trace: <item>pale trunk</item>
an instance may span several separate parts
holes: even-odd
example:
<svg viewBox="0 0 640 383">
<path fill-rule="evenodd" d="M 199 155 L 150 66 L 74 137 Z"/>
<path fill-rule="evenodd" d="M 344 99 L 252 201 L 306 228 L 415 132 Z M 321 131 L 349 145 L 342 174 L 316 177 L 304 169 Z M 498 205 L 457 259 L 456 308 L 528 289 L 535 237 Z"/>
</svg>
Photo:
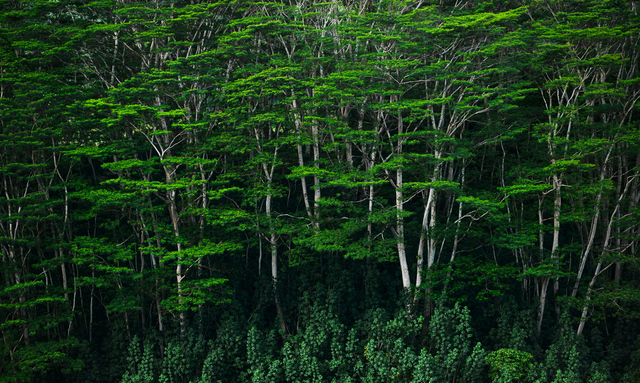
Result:
<svg viewBox="0 0 640 383">
<path fill-rule="evenodd" d="M 182 261 L 182 257 L 180 255 L 182 251 L 182 245 L 180 241 L 179 219 L 175 197 L 175 190 L 169 190 L 167 193 L 167 198 L 169 201 L 169 211 L 173 229 L 173 233 L 177 241 L 177 250 L 178 254 L 176 268 L 176 277 L 178 297 L 178 303 L 181 308 L 184 303 L 182 282 L 184 278 Z M 186 318 L 184 310 L 180 309 L 179 313 L 181 334 L 184 335 L 186 330 Z M 168 178 L 167 183 L 170 183 Z"/>
<path fill-rule="evenodd" d="M 368 185 L 368 221 L 367 225 L 368 241 L 370 245 L 372 238 L 372 233 L 373 229 L 371 219 L 373 213 L 374 191 L 374 185 Z M 376 153 L 375 149 L 372 153 L 370 162 L 369 169 L 372 169 L 375 165 L 375 159 Z"/>
<path fill-rule="evenodd" d="M 285 324 L 283 311 L 278 296 L 277 288 L 278 278 L 278 262 L 277 237 L 275 227 L 272 216 L 272 182 L 275 169 L 275 158 L 277 157 L 278 149 L 277 146 L 274 150 L 274 161 L 270 168 L 264 160 L 261 164 L 267 183 L 267 193 L 265 201 L 265 212 L 269 227 L 269 241 L 271 253 L 271 263 L 272 285 L 274 296 L 274 302 L 276 306 L 278 317 L 282 331 L 286 333 L 286 324 Z M 260 134 L 256 128 L 254 132 L 260 153 L 262 149 L 260 145 Z"/>
<path fill-rule="evenodd" d="M 410 275 L 406 255 L 404 232 L 403 206 L 404 202 L 403 189 L 403 168 L 402 164 L 399 164 L 396 173 L 395 195 L 396 201 L 396 225 L 397 245 L 401 271 L 403 288 L 407 289 L 411 288 Z M 398 134 L 397 153 L 398 157 L 402 158 L 402 144 L 403 122 L 401 112 L 398 113 Z"/>
<path fill-rule="evenodd" d="M 551 256 L 552 259 L 556 258 L 559 244 L 560 223 L 561 199 L 561 178 L 554 174 L 553 177 L 553 184 L 555 192 L 554 205 L 554 212 L 553 225 L 554 229 Z M 550 280 L 550 276 L 544 276 L 540 296 L 538 319 L 537 326 L 537 333 L 541 334 L 542 325 L 544 314 L 545 304 L 546 306 L 547 291 Z M 554 290 L 557 288 L 554 282 Z M 555 163 L 554 159 L 551 163 Z M 555 279 L 555 280 L 557 284 L 557 279 Z"/>
<path fill-rule="evenodd" d="M 163 332 L 163 321 L 161 308 L 160 304 L 161 298 L 158 293 L 160 290 L 159 285 L 159 281 L 158 277 L 155 272 L 155 287 L 156 285 L 155 298 L 156 305 L 158 324 L 158 328 L 160 332 Z M 141 223 L 143 227 L 143 233 L 145 236 L 149 249 L 153 249 L 149 230 L 142 216 L 140 216 Z M 151 253 L 150 257 L 153 269 L 155 270 L 159 268 L 159 266 L 153 253 Z M 159 248 L 162 246 L 160 238 L 156 238 L 156 247 Z M 157 219 L 154 213 L 152 213 L 152 222 L 157 222 Z M 149 175 L 143 175 L 145 181 L 149 182 L 150 180 Z M 147 201 L 149 207 L 153 206 L 152 205 L 151 200 Z M 162 265 L 162 258 L 160 255 L 158 261 Z"/>
<path fill-rule="evenodd" d="M 430 187 L 426 204 L 423 215 L 421 235 L 419 241 L 417 253 L 417 266 L 416 283 L 416 287 L 421 286 L 422 280 L 422 275 L 424 259 L 424 252 L 426 240 L 426 236 L 429 228 L 429 218 L 432 212 L 431 208 L 434 203 L 435 195 L 435 189 Z M 430 255 L 429 251 L 426 252 Z"/>
<path fill-rule="evenodd" d="M 428 247 L 427 268 L 430 269 L 434 265 L 435 261 L 436 247 L 437 243 L 435 235 L 433 235 L 435 229 L 436 223 L 436 205 L 435 203 L 437 195 L 437 191 L 433 191 L 433 199 L 430 208 L 431 211 L 430 214 L 429 231 L 432 233 L 429 239 L 428 243 Z"/>
<path fill-rule="evenodd" d="M 435 238 L 433 234 L 434 232 L 436 221 L 436 211 L 435 206 L 437 193 L 435 188 L 431 187 L 428 194 L 427 201 L 423 215 L 422 226 L 417 253 L 417 264 L 416 287 L 420 286 L 422 282 L 422 275 L 424 261 L 425 243 L 427 240 L 427 233 L 429 233 L 427 248 L 427 268 L 430 269 L 434 262 L 435 258 Z M 439 180 L 440 164 L 436 164 L 431 181 L 434 182 Z M 440 150 L 435 150 L 434 156 L 437 162 L 441 158 L 441 154 Z"/>
<path fill-rule="evenodd" d="M 158 327 L 159 331 L 162 332 L 163 328 L 162 314 L 160 304 L 160 298 L 158 294 L 159 288 L 159 281 L 157 275 L 153 278 L 155 278 L 155 284 L 156 288 L 155 295 L 155 300 L 157 313 Z M 143 235 L 145 236 L 149 249 L 152 249 L 152 245 L 150 235 L 148 230 L 144 221 L 141 216 L 141 221 L 143 228 Z M 152 267 L 155 271 L 158 268 L 155 257 L 153 253 L 151 253 L 150 256 Z"/>
<path fill-rule="evenodd" d="M 595 210 L 594 216 L 592 219 L 587 245 L 582 255 L 576 279 L 572 293 L 572 297 L 576 296 L 579 285 L 584 269 L 587 259 L 590 253 L 593 246 L 596 231 L 600 213 L 600 204 L 603 190 L 603 186 L 601 186 L 596 197 Z M 606 161 L 602 168 L 600 178 L 601 185 L 605 177 Z"/>
<path fill-rule="evenodd" d="M 562 204 L 561 187 L 562 179 L 555 174 L 553 178 L 555 190 L 554 211 L 554 224 L 553 239 L 551 253 L 551 257 L 552 259 L 557 257 L 557 250 L 559 246 L 560 226 L 561 204 Z M 557 293 L 558 285 L 558 278 L 556 277 L 554 281 L 554 293 Z"/>
<path fill-rule="evenodd" d="M 316 171 L 314 175 L 314 205 L 315 227 L 319 228 L 320 219 L 319 212 L 319 201 L 321 197 L 320 178 L 319 180 L 318 173 L 320 165 L 319 162 L 320 158 L 319 135 L 318 124 L 316 120 L 312 125 L 313 152 L 314 167 Z"/>
<path fill-rule="evenodd" d="M 601 256 L 593 276 L 589 284 L 586 297 L 584 306 L 582 312 L 580 322 L 577 331 L 577 336 L 581 335 L 584 329 L 588 313 L 588 309 L 591 298 L 591 294 L 594 286 L 601 271 L 604 256 L 607 250 L 610 238 L 611 230 L 611 226 L 613 219 L 615 215 L 615 210 L 609 222 Z M 619 205 L 614 209 L 617 210 Z"/>
<path fill-rule="evenodd" d="M 444 289 L 445 291 L 448 287 L 449 282 L 451 278 L 451 273 L 453 265 L 457 252 L 458 245 L 460 233 L 460 228 L 462 220 L 463 203 L 458 201 L 458 217 L 456 221 L 456 231 L 454 236 L 453 245 L 451 256 L 449 261 L 450 267 Z M 465 179 L 465 169 L 464 164 L 461 171 L 461 185 L 464 185 Z"/>
<path fill-rule="evenodd" d="M 591 299 L 591 294 L 596 281 L 601 269 L 602 264 L 602 260 L 600 260 L 597 266 L 594 274 L 589 285 L 587 293 L 585 300 L 585 304 L 582 311 L 581 316 L 580 322 L 578 327 L 576 335 L 578 336 L 582 335 L 586 321 L 588 313 L 588 309 L 589 303 Z"/>
<path fill-rule="evenodd" d="M 395 193 L 396 197 L 397 223 L 396 233 L 397 237 L 397 245 L 402 278 L 403 287 L 406 289 L 410 288 L 410 276 L 406 256 L 406 252 L 404 240 L 404 224 L 402 215 L 403 211 L 403 194 L 401 189 L 402 187 L 402 170 L 400 167 L 397 171 L 396 184 L 396 189 Z"/>
<path fill-rule="evenodd" d="M 368 242 L 369 247 L 372 239 L 372 234 L 373 226 L 372 228 L 371 218 L 373 211 L 374 189 L 374 185 L 369 185 L 366 192 L 368 203 L 368 217 L 367 228 Z M 376 152 L 373 144 L 370 158 L 368 153 L 364 154 L 365 158 L 365 162 L 366 170 L 371 170 L 375 166 Z M 360 115 L 358 123 L 358 131 L 362 131 L 363 127 L 364 119 L 364 107 L 360 111 Z"/>
<path fill-rule="evenodd" d="M 270 190 L 266 197 L 265 207 L 267 219 L 269 223 L 269 239 L 271 254 L 271 265 L 272 285 L 274 296 L 274 301 L 276 308 L 281 330 L 286 333 L 286 324 L 285 324 L 283 311 L 278 296 L 277 286 L 278 278 L 278 261 L 277 238 L 271 214 L 271 204 L 272 198 Z"/>
<path fill-rule="evenodd" d="M 577 332 L 578 336 L 582 334 L 588 313 L 589 302 L 591 298 L 591 294 L 598 277 L 604 270 L 601 270 L 605 254 L 609 251 L 609 244 L 611 237 L 612 225 L 620 209 L 620 205 L 628 190 L 631 184 L 635 182 L 635 177 L 628 180 L 625 186 L 625 188 L 620 195 L 617 201 L 613 212 L 609 218 L 607 229 L 599 261 L 588 288 L 584 306 L 582 311 L 580 323 Z M 605 269 L 611 266 L 613 264 L 609 264 Z"/>
<path fill-rule="evenodd" d="M 304 167 L 303 148 L 300 142 L 301 138 L 302 124 L 300 114 L 297 110 L 297 101 L 294 99 L 292 102 L 292 108 L 294 112 L 294 121 L 296 130 L 297 138 L 297 146 L 298 164 L 300 167 Z M 305 176 L 301 176 L 301 183 L 303 196 L 303 200 L 305 205 L 305 209 L 308 217 L 313 221 L 313 216 L 311 210 L 308 194 L 308 189 Z M 294 93 L 292 89 L 292 97 Z"/>
<path fill-rule="evenodd" d="M 456 221 L 456 231 L 454 236 L 453 247 L 450 260 L 450 264 L 453 264 L 457 251 L 461 224 L 462 218 L 462 210 L 463 204 L 460 200 L 458 203 L 458 217 Z M 464 186 L 465 182 L 465 166 L 464 162 L 461 171 L 461 185 Z"/>
</svg>

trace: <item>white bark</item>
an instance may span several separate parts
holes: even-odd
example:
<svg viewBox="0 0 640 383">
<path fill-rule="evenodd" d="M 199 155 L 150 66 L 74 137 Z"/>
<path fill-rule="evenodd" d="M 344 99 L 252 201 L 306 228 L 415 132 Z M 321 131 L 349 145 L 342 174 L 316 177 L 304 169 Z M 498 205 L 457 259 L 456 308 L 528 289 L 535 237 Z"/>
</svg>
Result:
<svg viewBox="0 0 640 383">
<path fill-rule="evenodd" d="M 411 287 L 410 275 L 406 255 L 404 231 L 404 220 L 403 216 L 404 206 L 403 183 L 403 165 L 399 163 L 396 173 L 395 191 L 396 207 L 396 226 L 397 246 L 402 278 L 403 288 L 408 289 Z M 404 128 L 401 111 L 398 111 L 398 121 L 397 125 L 398 129 L 398 134 L 397 153 L 398 159 L 402 157 L 402 136 Z"/>
<path fill-rule="evenodd" d="M 604 182 L 608 161 L 614 146 L 612 144 L 607 154 L 600 173 L 600 181 L 601 185 L 596 197 L 594 217 L 592 219 L 587 245 L 582 255 L 571 297 L 576 296 L 580 281 L 583 273 L 587 258 L 589 255 L 593 246 L 595 235 L 600 214 L 600 204 L 602 197 L 604 186 L 601 184 Z"/>
<path fill-rule="evenodd" d="M 557 257 L 557 250 L 559 246 L 560 222 L 560 217 L 562 198 L 561 189 L 562 178 L 555 174 L 553 175 L 554 197 L 553 228 L 554 228 L 551 253 L 551 258 L 554 259 Z M 537 327 L 537 333 L 541 334 L 542 325 L 546 303 L 548 286 L 551 278 L 552 277 L 546 276 L 543 279 L 540 296 L 539 305 L 539 309 Z M 554 288 L 556 287 L 557 279 L 555 279 Z M 555 164 L 555 159 L 551 161 Z"/>
<path fill-rule="evenodd" d="M 315 227 L 319 228 L 320 219 L 319 210 L 319 201 L 321 197 L 321 193 L 320 180 L 318 175 L 320 167 L 319 160 L 320 162 L 320 142 L 318 122 L 314 121 L 312 125 L 313 156 L 314 166 L 315 170 L 314 179 L 314 207 Z M 313 90 L 312 92 L 312 98 L 313 96 Z"/>
<path fill-rule="evenodd" d="M 297 139 L 297 148 L 298 164 L 300 167 L 304 167 L 304 163 L 303 150 L 301 142 L 302 130 L 302 123 L 300 113 L 298 110 L 297 100 L 294 98 L 292 102 L 292 106 L 294 117 L 294 122 L 296 131 Z M 313 217 L 309 200 L 308 193 L 308 189 L 306 179 L 304 175 L 300 178 L 302 187 L 303 199 L 307 215 L 313 222 Z M 295 91 L 291 90 L 292 97 L 294 97 L 294 92 Z"/>
<path fill-rule="evenodd" d="M 608 220 L 607 230 L 605 236 L 599 261 L 593 276 L 589 284 L 582 312 L 579 327 L 578 325 L 577 335 L 580 336 L 584 329 L 588 313 L 589 304 L 594 287 L 598 277 L 603 271 L 610 267 L 614 263 L 611 263 L 603 269 L 602 268 L 604 256 L 609 252 L 609 245 L 611 237 L 612 225 L 618 214 L 621 203 L 627 192 L 630 186 L 634 181 L 636 177 L 631 177 L 627 182 L 624 190 L 617 200 L 614 210 Z"/>
</svg>

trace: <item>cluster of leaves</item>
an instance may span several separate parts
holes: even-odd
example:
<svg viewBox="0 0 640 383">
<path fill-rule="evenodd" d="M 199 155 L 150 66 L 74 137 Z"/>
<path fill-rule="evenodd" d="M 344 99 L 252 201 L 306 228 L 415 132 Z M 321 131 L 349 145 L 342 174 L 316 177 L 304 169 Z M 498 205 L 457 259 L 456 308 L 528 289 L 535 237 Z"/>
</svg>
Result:
<svg viewBox="0 0 640 383">
<path fill-rule="evenodd" d="M 71 370 L 92 381 L 230 381 L 237 378 L 260 381 L 383 381 L 580 380 L 633 379 L 639 375 L 635 327 L 625 339 L 608 338 L 598 354 L 579 340 L 591 331 L 625 324 L 640 316 L 638 276 L 640 201 L 638 105 L 640 98 L 640 21 L 634 1 L 425 1 L 408 0 L 272 1 L 0 0 L 0 34 L 0 369 L 8 381 L 32 381 Z M 471 326 L 477 306 L 484 305 L 486 338 L 474 336 Z M 109 356 L 111 363 L 97 374 L 99 352 Z M 630 352 L 613 359 L 617 348 Z"/>
</svg>

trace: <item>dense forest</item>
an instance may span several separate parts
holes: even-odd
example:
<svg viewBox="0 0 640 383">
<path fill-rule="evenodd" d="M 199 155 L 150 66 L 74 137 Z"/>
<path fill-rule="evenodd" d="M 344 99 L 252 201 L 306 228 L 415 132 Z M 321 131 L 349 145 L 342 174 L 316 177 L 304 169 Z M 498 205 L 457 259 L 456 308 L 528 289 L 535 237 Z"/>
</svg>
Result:
<svg viewBox="0 0 640 383">
<path fill-rule="evenodd" d="M 640 67 L 640 4 L 635 0 L 171 0 L 0 0 L 0 378 L 1 382 L 640 382 Z"/>
</svg>

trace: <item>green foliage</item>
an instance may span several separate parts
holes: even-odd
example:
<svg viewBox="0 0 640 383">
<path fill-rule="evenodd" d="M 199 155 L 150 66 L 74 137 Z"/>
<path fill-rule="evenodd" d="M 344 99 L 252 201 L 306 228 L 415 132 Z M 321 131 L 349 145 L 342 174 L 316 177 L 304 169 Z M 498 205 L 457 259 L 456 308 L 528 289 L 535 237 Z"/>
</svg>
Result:
<svg viewBox="0 0 640 383">
<path fill-rule="evenodd" d="M 459 381 L 478 382 L 482 380 L 486 352 L 479 342 L 472 346 L 472 334 L 470 310 L 465 306 L 456 303 L 452 309 L 442 305 L 437 308 L 429 323 L 429 332 L 431 341 L 435 350 L 434 361 L 439 373 L 446 381 Z"/>
<path fill-rule="evenodd" d="M 621 381 L 625 383 L 636 381 L 640 376 L 640 347 L 632 353 L 630 357 L 630 361 L 625 368 L 624 374 Z M 636 346 L 638 343 L 636 340 Z"/>
<path fill-rule="evenodd" d="M 610 368 L 607 362 L 603 361 L 599 363 L 593 362 L 590 369 L 588 383 L 601 383 L 613 381 L 610 372 Z"/>
<path fill-rule="evenodd" d="M 507 296 L 502 300 L 491 306 L 484 308 L 488 316 L 496 319 L 497 325 L 490 330 L 489 337 L 489 342 L 496 345 L 497 348 L 513 349 L 525 352 L 531 351 L 531 341 L 534 337 L 534 329 L 535 327 L 534 316 L 531 309 L 518 310 L 518 304 L 512 296 Z"/>
<path fill-rule="evenodd" d="M 527 375 L 528 372 L 532 365 L 533 355 L 527 352 L 511 349 L 503 348 L 492 352 L 487 355 L 485 360 L 489 368 L 489 376 L 495 381 L 516 381 Z"/>
<path fill-rule="evenodd" d="M 247 336 L 247 360 L 249 380 L 253 382 L 277 382 L 283 380 L 284 372 L 281 360 L 276 357 L 278 351 L 276 348 L 276 335 L 275 331 L 271 331 L 265 336 L 258 330 L 252 326 Z M 224 365 L 219 366 L 224 369 Z"/>
<path fill-rule="evenodd" d="M 123 376 L 121 382 L 124 383 L 152 383 L 156 382 L 155 374 L 157 374 L 158 364 L 154 351 L 154 345 L 148 342 L 147 342 L 142 346 L 137 334 L 132 340 L 129 346 L 129 355 L 127 358 L 127 370 Z"/>
<path fill-rule="evenodd" d="M 414 367 L 417 359 L 411 345 L 412 338 L 416 335 L 420 328 L 422 319 L 412 320 L 406 312 L 401 312 L 393 318 L 387 319 L 385 313 L 379 309 L 371 313 L 370 321 L 365 322 L 368 328 L 363 329 L 368 335 L 362 351 L 363 358 L 355 367 L 362 380 L 371 382 L 384 381 L 409 380 L 414 373 Z"/>
<path fill-rule="evenodd" d="M 1 377 L 3 382 L 29 382 L 44 376 L 51 370 L 58 369 L 65 373 L 71 373 L 80 371 L 83 367 L 83 361 L 72 357 L 70 351 L 77 346 L 77 341 L 73 339 L 69 339 L 64 341 L 43 341 L 31 346 L 25 346 L 21 347 L 11 354 L 5 351 L 3 353 L 3 370 L 11 373 Z M 12 332 L 8 331 L 4 331 L 7 341 L 11 341 Z"/>
<path fill-rule="evenodd" d="M 469 382 L 486 380 L 485 363 L 494 381 L 638 381 L 638 262 L 638 174 L 639 20 L 635 2 L 582 0 L 562 1 L 320 1 L 30 1 L 2 0 L 0 4 L 0 196 L 0 381 L 43 381 L 66 378 L 72 381 L 206 382 L 210 381 Z M 607 336 L 575 337 L 579 322 Z M 438 304 L 434 314 L 432 297 L 450 296 L 455 307 Z M 532 362 L 527 373 L 515 368 Z"/>
<path fill-rule="evenodd" d="M 132 340 L 128 347 L 127 368 L 120 382 L 173 383 L 187 381 L 199 381 L 198 372 L 202 371 L 202 379 L 209 379 L 211 375 L 211 367 L 213 350 L 209 351 L 209 356 L 205 359 L 207 346 L 204 338 L 193 331 L 189 331 L 182 339 L 175 339 L 165 344 L 156 344 L 152 341 L 148 341 L 142 346 L 137 334 Z M 162 349 L 163 355 L 159 357 L 158 349 Z"/>
</svg>

